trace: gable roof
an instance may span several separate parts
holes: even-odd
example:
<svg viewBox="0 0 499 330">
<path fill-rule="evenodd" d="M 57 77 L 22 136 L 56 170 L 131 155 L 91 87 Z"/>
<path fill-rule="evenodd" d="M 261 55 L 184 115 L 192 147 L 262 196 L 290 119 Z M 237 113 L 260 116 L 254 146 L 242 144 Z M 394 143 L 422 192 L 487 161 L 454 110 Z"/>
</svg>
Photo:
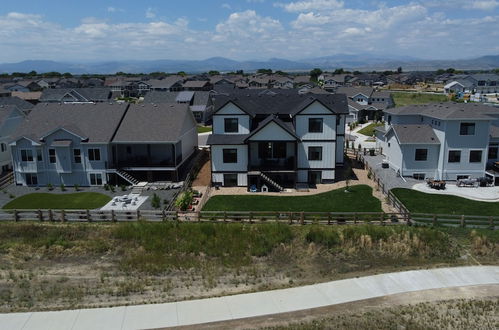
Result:
<svg viewBox="0 0 499 330">
<path fill-rule="evenodd" d="M 61 88 L 59 89 L 45 89 L 42 93 L 40 98 L 40 102 L 62 102 L 64 97 L 68 94 L 73 96 L 78 100 L 75 102 L 106 102 L 110 100 L 111 92 L 110 88 Z"/>
<path fill-rule="evenodd" d="M 441 144 L 438 138 L 431 127 L 432 126 L 426 125 L 408 124 L 406 125 L 392 125 L 386 134 L 392 130 L 393 130 L 400 144 Z"/>
<path fill-rule="evenodd" d="M 131 104 L 124 118 L 113 139 L 113 142 L 176 142 L 184 132 L 185 127 L 196 128 L 196 122 L 192 114 L 189 110 L 187 104 L 175 104 Z"/>
<path fill-rule="evenodd" d="M 125 113 L 128 106 L 127 104 L 110 104 L 106 103 L 86 104 L 77 104 L 41 103 L 34 107 L 16 132 L 13 134 L 14 140 L 24 137 L 28 138 L 34 141 L 38 141 L 45 135 L 58 129 L 65 129 L 80 136 L 88 138 L 88 142 L 93 143 L 105 143 L 110 142 L 112 137 Z"/>
<path fill-rule="evenodd" d="M 174 103 L 178 102 L 178 96 L 182 93 L 186 93 L 193 94 L 192 101 L 192 105 L 196 106 L 200 106 L 204 105 L 205 106 L 210 102 L 210 98 L 211 92 L 207 91 L 190 91 L 178 92 L 156 91 L 149 91 L 144 97 L 143 103 L 152 103 L 156 104 L 169 103 Z"/>
<path fill-rule="evenodd" d="M 20 110 L 25 112 L 26 113 L 30 111 L 34 106 L 33 104 L 26 101 L 18 97 L 12 96 L 14 97 L 0 97 L 0 106 L 4 106 L 11 105 L 15 106 Z"/>
<path fill-rule="evenodd" d="M 348 114 L 347 97 L 342 94 L 299 94 L 296 89 L 288 90 L 276 90 L 274 94 L 262 93 L 259 91 L 251 91 L 247 90 L 240 92 L 231 93 L 230 95 L 215 95 L 215 113 L 230 102 L 240 108 L 251 116 L 277 114 L 287 114 L 294 116 L 309 105 L 316 101 L 320 102 L 324 106 L 334 113 L 341 114 Z"/>
<path fill-rule="evenodd" d="M 273 122 L 279 126 L 285 131 L 296 139 L 299 140 L 299 138 L 295 133 L 292 123 L 288 123 L 284 122 L 280 119 L 277 117 L 273 115 L 269 115 L 269 116 L 259 123 L 256 129 L 251 132 L 246 139 L 246 140 L 250 140 L 249 139 L 260 131 L 269 124 Z"/>
<path fill-rule="evenodd" d="M 373 94 L 374 90 L 374 88 L 366 86 L 354 87 L 343 87 L 341 86 L 336 89 L 336 93 L 340 93 L 345 94 L 350 98 L 351 98 L 359 94 L 362 94 L 369 98 Z"/>
<path fill-rule="evenodd" d="M 412 105 L 401 107 L 390 108 L 385 110 L 386 113 L 397 115 L 421 115 L 444 120 L 461 120 L 465 119 L 474 120 L 491 120 L 495 119 L 492 115 L 499 116 L 499 109 L 486 105 L 475 103 L 463 103 L 448 102 L 444 103 L 433 103 L 421 105 Z"/>
</svg>

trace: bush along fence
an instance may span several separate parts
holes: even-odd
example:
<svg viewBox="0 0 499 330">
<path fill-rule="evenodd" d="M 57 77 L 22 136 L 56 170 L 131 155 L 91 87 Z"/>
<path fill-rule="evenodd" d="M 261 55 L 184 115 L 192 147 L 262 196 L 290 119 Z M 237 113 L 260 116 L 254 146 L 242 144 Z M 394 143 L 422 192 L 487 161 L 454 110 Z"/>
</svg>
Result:
<svg viewBox="0 0 499 330">
<path fill-rule="evenodd" d="M 361 212 L 258 212 L 212 211 L 188 212 L 158 210 L 116 211 L 80 210 L 3 210 L 0 213 L 0 221 L 7 221 L 74 222 L 132 222 L 139 221 L 156 222 L 165 221 L 188 222 L 251 223 L 267 223 L 276 222 L 300 225 L 316 224 L 331 225 L 342 225 L 347 224 L 351 225 L 362 224 L 387 225 L 438 225 L 458 227 L 499 229 L 499 216 L 477 216 L 407 213 Z"/>
</svg>

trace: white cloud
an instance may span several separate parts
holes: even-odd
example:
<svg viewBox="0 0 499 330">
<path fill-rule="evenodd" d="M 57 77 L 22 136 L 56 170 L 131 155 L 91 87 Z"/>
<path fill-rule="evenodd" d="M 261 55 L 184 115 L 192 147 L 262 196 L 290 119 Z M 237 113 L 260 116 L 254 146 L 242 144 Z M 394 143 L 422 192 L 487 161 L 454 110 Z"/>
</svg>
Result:
<svg viewBox="0 0 499 330">
<path fill-rule="evenodd" d="M 145 17 L 149 19 L 152 19 L 156 17 L 156 10 L 154 8 L 150 7 L 149 6 L 146 10 Z"/>
<path fill-rule="evenodd" d="M 319 11 L 323 11 L 332 10 L 336 9 L 343 8 L 345 2 L 337 0 L 305 0 L 303 1 L 293 2 L 285 4 L 283 3 L 276 3 L 275 6 L 281 7 L 285 9 L 286 11 L 291 12 L 296 12 Z"/>
<path fill-rule="evenodd" d="M 499 1 L 491 0 L 489 1 L 474 1 L 468 2 L 465 4 L 465 8 L 477 9 L 482 10 L 493 10 L 497 7 L 499 7 Z"/>
<path fill-rule="evenodd" d="M 227 3 L 223 3 L 221 6 L 221 8 L 227 9 L 231 9 L 231 5 Z"/>
</svg>

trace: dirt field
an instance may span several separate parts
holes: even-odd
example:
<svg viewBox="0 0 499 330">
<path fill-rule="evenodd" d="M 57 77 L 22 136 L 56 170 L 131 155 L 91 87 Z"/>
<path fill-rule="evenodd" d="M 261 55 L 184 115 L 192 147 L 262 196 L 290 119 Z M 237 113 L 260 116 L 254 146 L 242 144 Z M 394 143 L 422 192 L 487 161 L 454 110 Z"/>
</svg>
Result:
<svg viewBox="0 0 499 330">
<path fill-rule="evenodd" d="M 166 302 L 296 286 L 358 276 L 412 269 L 458 265 L 497 264 L 499 250 L 496 238 L 464 230 L 449 234 L 433 230 L 405 227 L 337 226 L 333 227 L 295 226 L 274 227 L 270 225 L 204 224 L 179 225 L 171 224 L 90 224 L 80 225 L 24 224 L 4 223 L 0 228 L 0 312 L 50 310 L 74 308 Z"/>
<path fill-rule="evenodd" d="M 207 186 L 211 185 L 211 161 L 208 159 L 203 165 L 200 170 L 197 177 L 196 178 L 193 182 L 192 185 L 193 187 L 200 186 Z"/>
</svg>

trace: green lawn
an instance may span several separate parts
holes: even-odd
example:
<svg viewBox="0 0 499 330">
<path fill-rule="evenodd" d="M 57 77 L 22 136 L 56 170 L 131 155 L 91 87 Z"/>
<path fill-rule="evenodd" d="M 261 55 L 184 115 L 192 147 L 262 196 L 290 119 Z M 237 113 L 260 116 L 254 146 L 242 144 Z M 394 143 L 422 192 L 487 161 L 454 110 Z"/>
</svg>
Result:
<svg viewBox="0 0 499 330">
<path fill-rule="evenodd" d="M 210 126 L 197 126 L 197 132 L 200 133 L 210 132 L 212 131 L 212 127 Z"/>
<path fill-rule="evenodd" d="M 399 92 L 394 92 L 392 95 L 396 107 L 417 104 L 422 104 L 440 102 L 445 102 L 450 101 L 446 95 L 432 94 L 415 93 Z"/>
<path fill-rule="evenodd" d="M 410 189 L 400 188 L 396 188 L 391 190 L 398 199 L 408 208 L 410 212 L 419 213 L 442 214 L 472 215 L 493 216 L 499 215 L 499 202 L 483 202 L 475 201 L 456 196 L 435 194 L 428 194 Z"/>
<path fill-rule="evenodd" d="M 350 187 L 350 192 L 345 192 L 343 188 L 320 194 L 304 196 L 274 196 L 252 195 L 219 195 L 211 197 L 203 208 L 203 211 L 285 211 L 298 212 L 302 211 L 307 212 L 381 212 L 381 202 L 372 195 L 372 188 L 366 185 L 356 185 Z"/>
<path fill-rule="evenodd" d="M 100 193 L 90 192 L 81 192 L 79 193 L 58 194 L 48 193 L 34 193 L 25 195 L 17 198 L 11 201 L 2 208 L 6 209 L 93 209 L 102 207 L 111 200 L 111 197 Z"/>
<path fill-rule="evenodd" d="M 372 137 L 374 134 L 375 128 L 377 127 L 384 126 L 384 124 L 382 123 L 371 123 L 371 124 L 365 127 L 357 132 L 366 136 Z"/>
</svg>

